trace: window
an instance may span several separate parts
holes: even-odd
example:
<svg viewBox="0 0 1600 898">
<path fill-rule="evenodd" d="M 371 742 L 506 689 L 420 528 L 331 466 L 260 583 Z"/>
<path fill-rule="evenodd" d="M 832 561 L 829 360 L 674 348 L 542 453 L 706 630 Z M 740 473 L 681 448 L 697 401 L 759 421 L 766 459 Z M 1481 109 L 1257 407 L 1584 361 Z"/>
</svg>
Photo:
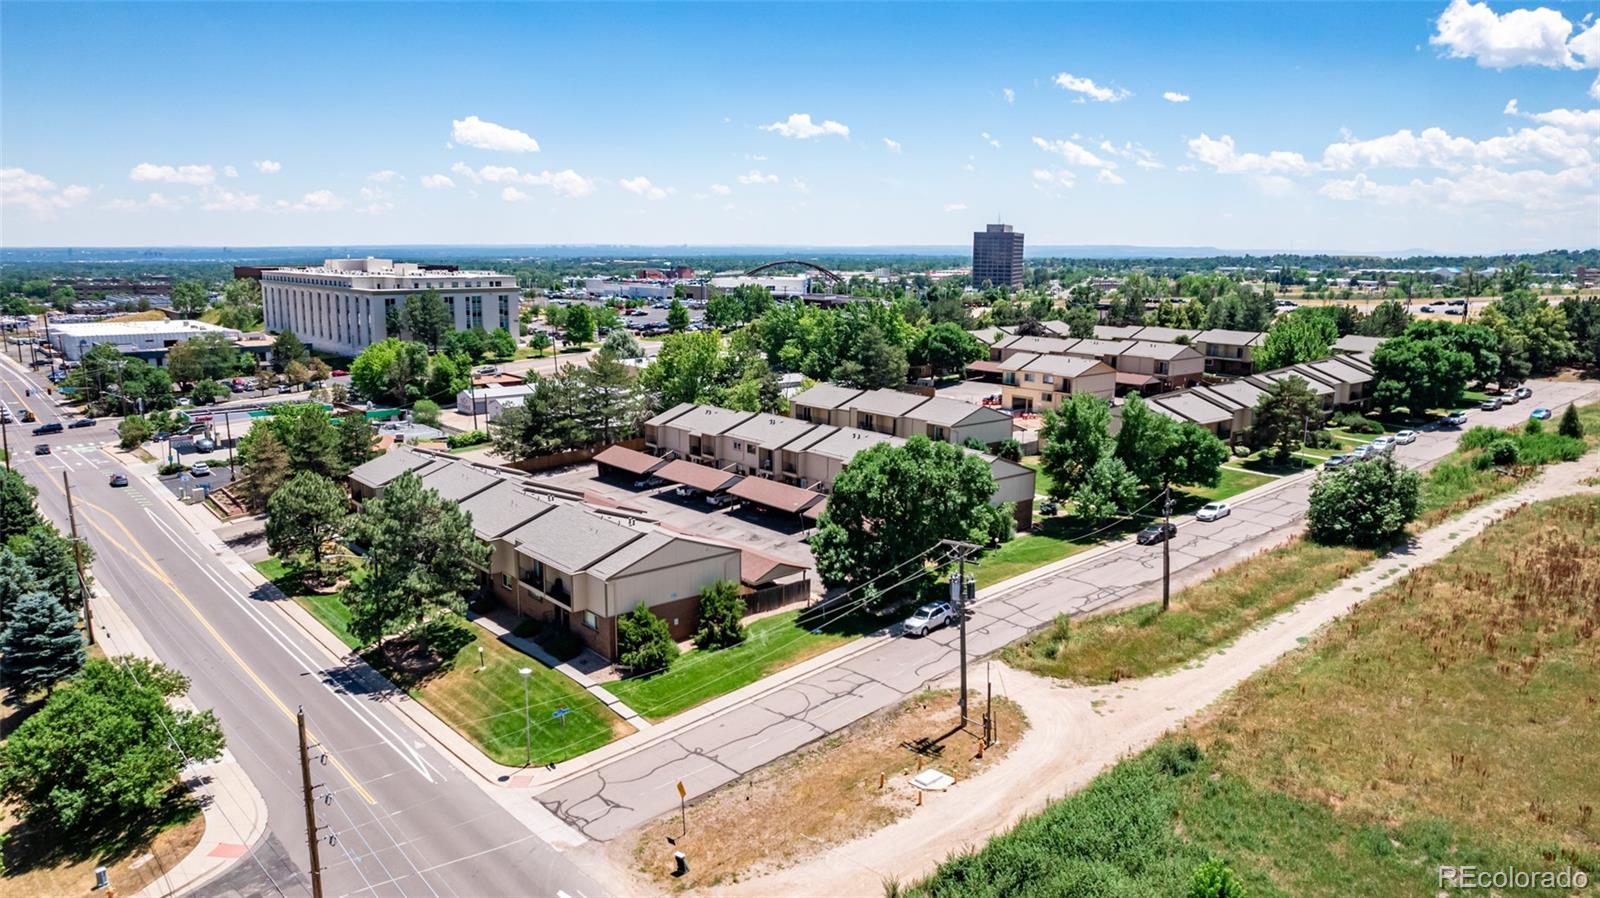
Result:
<svg viewBox="0 0 1600 898">
<path fill-rule="evenodd" d="M 1035 382 L 1035 376 L 1031 373 L 1024 373 L 1024 381 L 1030 383 Z"/>
<path fill-rule="evenodd" d="M 1047 392 L 1042 394 L 1042 403 L 1050 403 L 1053 399 L 1053 393 Z"/>
<path fill-rule="evenodd" d="M 502 586 L 508 589 L 512 588 L 512 579 L 508 573 L 503 572 L 501 576 Z"/>
<path fill-rule="evenodd" d="M 1048 374 L 1044 376 L 1044 383 L 1053 385 L 1055 381 L 1054 375 L 1048 375 Z"/>
<path fill-rule="evenodd" d="M 582 615 L 582 621 L 585 627 L 597 631 L 598 627 L 598 619 L 594 612 L 585 610 Z"/>
</svg>

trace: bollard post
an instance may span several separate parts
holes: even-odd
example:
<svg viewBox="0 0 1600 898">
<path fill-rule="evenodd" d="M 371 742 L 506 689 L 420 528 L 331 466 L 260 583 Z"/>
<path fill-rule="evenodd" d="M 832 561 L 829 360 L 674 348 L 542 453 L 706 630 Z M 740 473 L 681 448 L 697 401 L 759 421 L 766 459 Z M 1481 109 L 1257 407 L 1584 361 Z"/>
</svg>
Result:
<svg viewBox="0 0 1600 898">
<path fill-rule="evenodd" d="M 916 807 L 921 807 L 923 803 L 923 790 L 919 789 L 918 788 L 917 793 Z"/>
<path fill-rule="evenodd" d="M 109 881 L 107 868 L 104 866 L 98 866 L 94 868 L 95 884 L 94 888 L 96 891 L 109 888 Z"/>
<path fill-rule="evenodd" d="M 881 773 L 880 774 L 879 782 L 878 786 L 879 790 L 883 789 L 885 785 L 885 774 Z"/>
<path fill-rule="evenodd" d="M 675 869 L 672 875 L 680 878 L 686 875 L 689 871 L 685 853 L 681 851 L 674 852 Z"/>
</svg>

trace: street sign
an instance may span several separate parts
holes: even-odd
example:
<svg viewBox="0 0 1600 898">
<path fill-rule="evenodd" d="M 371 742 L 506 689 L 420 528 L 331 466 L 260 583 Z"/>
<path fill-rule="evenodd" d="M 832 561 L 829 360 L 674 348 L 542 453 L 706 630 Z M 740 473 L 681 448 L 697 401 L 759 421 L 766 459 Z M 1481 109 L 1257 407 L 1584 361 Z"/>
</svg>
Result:
<svg viewBox="0 0 1600 898">
<path fill-rule="evenodd" d="M 682 781 L 677 781 L 676 787 L 681 800 L 686 797 L 686 789 Z"/>
<path fill-rule="evenodd" d="M 566 707 L 560 707 L 552 712 L 552 718 L 563 718 L 570 712 L 570 708 Z"/>
<path fill-rule="evenodd" d="M 189 483 L 192 479 L 191 475 L 187 474 L 181 474 L 179 479 L 181 483 Z"/>
</svg>

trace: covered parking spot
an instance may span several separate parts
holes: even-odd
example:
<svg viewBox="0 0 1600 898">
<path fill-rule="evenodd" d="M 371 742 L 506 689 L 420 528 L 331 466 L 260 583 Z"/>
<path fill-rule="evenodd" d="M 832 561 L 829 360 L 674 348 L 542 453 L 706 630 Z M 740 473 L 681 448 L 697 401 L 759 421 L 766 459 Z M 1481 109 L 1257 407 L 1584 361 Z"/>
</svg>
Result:
<svg viewBox="0 0 1600 898">
<path fill-rule="evenodd" d="M 653 472 L 657 476 L 674 483 L 709 494 L 721 492 L 740 480 L 740 476 L 730 471 L 721 470 L 680 459 L 671 461 Z"/>
<path fill-rule="evenodd" d="M 728 493 L 762 509 L 777 513 L 796 515 L 802 514 L 806 509 L 822 501 L 823 495 L 815 491 L 760 477 L 746 477 L 728 489 Z"/>
<path fill-rule="evenodd" d="M 668 460 L 619 445 L 612 445 L 594 456 L 600 476 L 635 477 L 647 477 L 668 464 Z"/>
</svg>

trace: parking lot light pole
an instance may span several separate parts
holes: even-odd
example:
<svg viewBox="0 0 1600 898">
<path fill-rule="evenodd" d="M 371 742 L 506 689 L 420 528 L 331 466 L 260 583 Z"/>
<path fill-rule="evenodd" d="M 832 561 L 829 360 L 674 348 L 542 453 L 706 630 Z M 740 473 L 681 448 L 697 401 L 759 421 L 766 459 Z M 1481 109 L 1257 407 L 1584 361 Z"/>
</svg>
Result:
<svg viewBox="0 0 1600 898">
<path fill-rule="evenodd" d="M 525 766 L 531 766 L 531 726 L 529 714 L 528 691 L 532 669 L 528 667 L 518 669 L 524 683 L 524 728 L 526 757 Z"/>
</svg>

